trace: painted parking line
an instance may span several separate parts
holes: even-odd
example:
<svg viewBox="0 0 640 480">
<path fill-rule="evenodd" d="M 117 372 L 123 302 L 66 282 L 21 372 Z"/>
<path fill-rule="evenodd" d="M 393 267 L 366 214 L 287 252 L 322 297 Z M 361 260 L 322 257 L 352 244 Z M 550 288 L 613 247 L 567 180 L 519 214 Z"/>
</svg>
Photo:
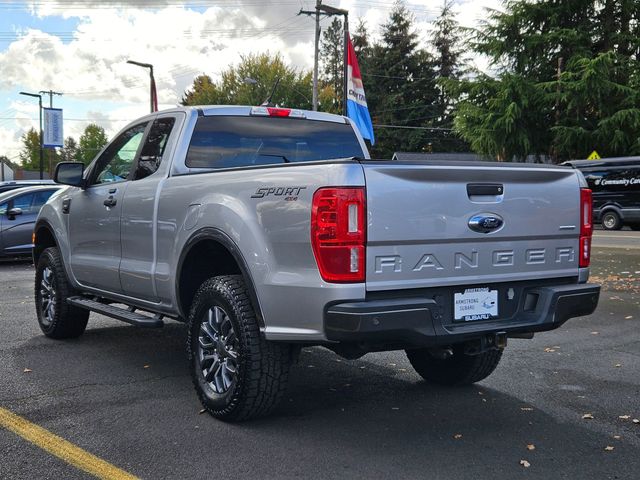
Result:
<svg viewBox="0 0 640 480">
<path fill-rule="evenodd" d="M 5 409 L 0 406 L 0 426 L 16 434 L 36 446 L 59 458 L 65 462 L 77 468 L 98 478 L 108 480 L 134 480 L 138 478 L 133 475 L 120 469 L 39 426 Z"/>
<path fill-rule="evenodd" d="M 594 238 L 613 238 L 617 239 L 624 238 L 640 239 L 640 235 L 632 234 L 625 235 L 623 234 L 614 235 L 600 234 L 594 234 Z"/>
</svg>

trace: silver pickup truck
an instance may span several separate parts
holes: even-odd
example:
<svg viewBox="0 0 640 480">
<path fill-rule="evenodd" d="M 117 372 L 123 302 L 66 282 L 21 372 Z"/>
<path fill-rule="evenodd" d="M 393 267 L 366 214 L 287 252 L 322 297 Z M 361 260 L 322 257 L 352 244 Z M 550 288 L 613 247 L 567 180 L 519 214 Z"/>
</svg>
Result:
<svg viewBox="0 0 640 480">
<path fill-rule="evenodd" d="M 591 235 L 591 195 L 580 172 L 568 167 L 487 163 L 450 163 L 371 161 L 363 140 L 347 118 L 322 113 L 269 107 L 206 106 L 158 112 L 131 123 L 109 143 L 86 170 L 78 163 L 61 163 L 56 169 L 56 181 L 70 186 L 55 194 L 42 210 L 34 230 L 35 298 L 38 321 L 44 334 L 55 339 L 81 336 L 91 310 L 141 327 L 162 327 L 165 318 L 187 322 L 189 369 L 202 404 L 214 416 L 231 422 L 272 412 L 285 390 L 290 366 L 303 346 L 322 345 L 349 359 L 371 352 L 403 349 L 418 373 L 427 381 L 450 385 L 470 384 L 486 378 L 497 366 L 509 338 L 531 338 L 534 333 L 558 328 L 569 318 L 593 313 L 599 298 L 599 285 L 588 284 Z"/>
</svg>

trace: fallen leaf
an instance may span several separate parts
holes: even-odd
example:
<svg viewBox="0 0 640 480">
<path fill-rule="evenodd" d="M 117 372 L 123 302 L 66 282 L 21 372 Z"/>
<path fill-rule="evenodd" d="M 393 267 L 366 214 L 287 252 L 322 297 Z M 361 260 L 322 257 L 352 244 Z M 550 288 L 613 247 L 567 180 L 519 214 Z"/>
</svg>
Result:
<svg viewBox="0 0 640 480">
<path fill-rule="evenodd" d="M 587 413 L 582 416 L 582 419 L 594 419 L 593 415 L 591 413 Z"/>
<path fill-rule="evenodd" d="M 614 449 L 614 447 L 612 446 L 607 446 L 603 449 L 606 451 L 613 451 Z"/>
<path fill-rule="evenodd" d="M 613 438 L 617 440 L 621 439 L 621 436 L 619 435 L 614 435 Z"/>
<path fill-rule="evenodd" d="M 615 367 L 618 368 L 622 367 L 622 364 L 615 364 Z"/>
<path fill-rule="evenodd" d="M 459 439 L 463 437 L 463 435 L 461 434 L 456 434 L 452 437 L 455 439 Z"/>
<path fill-rule="evenodd" d="M 600 333 L 597 331 L 592 331 L 591 334 L 593 335 L 597 335 Z"/>
<path fill-rule="evenodd" d="M 28 373 L 32 372 L 32 370 L 28 368 L 25 368 L 23 371 L 23 373 Z"/>
<path fill-rule="evenodd" d="M 206 408 L 205 410 L 204 408 L 200 410 L 199 413 L 200 414 L 202 414 L 206 412 Z"/>
<path fill-rule="evenodd" d="M 619 419 L 626 420 L 632 417 L 629 415 L 622 415 L 618 417 Z"/>
<path fill-rule="evenodd" d="M 526 460 L 522 459 L 524 460 L 520 460 L 520 465 L 524 467 L 525 468 L 529 468 L 531 464 Z"/>
<path fill-rule="evenodd" d="M 555 352 L 555 349 L 547 347 L 547 348 L 544 349 L 544 352 L 549 353 Z"/>
<path fill-rule="evenodd" d="M 631 421 L 635 424 L 640 424 L 640 419 L 635 418 Z"/>
<path fill-rule="evenodd" d="M 146 369 L 150 368 L 150 365 L 144 365 L 143 368 Z"/>
<path fill-rule="evenodd" d="M 535 450 L 535 448 L 536 448 L 534 444 L 528 444 L 526 447 L 527 449 L 531 451 Z"/>
<path fill-rule="evenodd" d="M 626 315 L 625 319 L 631 319 L 634 317 L 631 315 L 627 316 Z"/>
</svg>

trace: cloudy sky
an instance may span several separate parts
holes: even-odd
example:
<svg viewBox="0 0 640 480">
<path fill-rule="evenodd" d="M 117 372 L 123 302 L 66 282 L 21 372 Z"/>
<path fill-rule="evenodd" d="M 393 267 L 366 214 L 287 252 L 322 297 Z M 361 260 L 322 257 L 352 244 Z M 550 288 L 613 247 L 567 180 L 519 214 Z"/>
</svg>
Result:
<svg viewBox="0 0 640 480">
<path fill-rule="evenodd" d="M 299 68 L 311 68 L 313 60 L 313 19 L 297 15 L 300 9 L 313 9 L 316 0 L 155 0 L 113 1 L 37 0 L 30 2 L 0 0 L 0 154 L 17 161 L 21 146 L 20 137 L 27 130 L 38 125 L 37 100 L 19 95 L 20 91 L 34 92 L 53 90 L 64 94 L 53 98 L 53 107 L 64 108 L 64 135 L 78 138 L 87 124 L 93 122 L 103 126 L 110 137 L 130 121 L 148 112 L 148 75 L 147 70 L 125 63 L 129 59 L 153 64 L 157 83 L 160 109 L 175 106 L 196 75 L 206 73 L 215 78 L 244 54 L 262 52 L 280 53 L 289 63 Z M 352 26 L 363 17 L 374 37 L 393 5 L 393 0 L 323 0 L 325 4 L 348 9 Z M 441 7 L 444 0 L 404 0 L 413 13 L 420 38 L 427 46 L 429 24 Z M 485 7 L 496 8 L 500 0 L 457 0 L 455 7 L 460 23 L 472 27 L 486 16 Z"/>
</svg>

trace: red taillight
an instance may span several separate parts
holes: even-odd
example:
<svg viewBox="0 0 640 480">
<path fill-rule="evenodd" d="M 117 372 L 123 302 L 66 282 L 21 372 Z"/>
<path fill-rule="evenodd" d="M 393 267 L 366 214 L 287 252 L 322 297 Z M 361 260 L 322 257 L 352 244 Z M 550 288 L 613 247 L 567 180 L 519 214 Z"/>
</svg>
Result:
<svg viewBox="0 0 640 480">
<path fill-rule="evenodd" d="M 291 109 L 284 108 L 268 107 L 267 108 L 267 109 L 269 116 L 282 117 L 287 117 L 291 114 Z"/>
<path fill-rule="evenodd" d="M 365 212 L 365 187 L 349 188 L 337 188 L 322 188 L 316 191 L 313 197 L 311 223 L 311 240 L 314 253 L 321 276 L 325 281 L 334 283 L 361 282 L 365 281 L 365 251 L 366 235 Z"/>
<path fill-rule="evenodd" d="M 590 264 L 591 240 L 593 231 L 592 212 L 592 191 L 587 188 L 582 188 L 580 191 L 580 216 L 579 265 L 581 267 L 588 267 Z"/>
</svg>

